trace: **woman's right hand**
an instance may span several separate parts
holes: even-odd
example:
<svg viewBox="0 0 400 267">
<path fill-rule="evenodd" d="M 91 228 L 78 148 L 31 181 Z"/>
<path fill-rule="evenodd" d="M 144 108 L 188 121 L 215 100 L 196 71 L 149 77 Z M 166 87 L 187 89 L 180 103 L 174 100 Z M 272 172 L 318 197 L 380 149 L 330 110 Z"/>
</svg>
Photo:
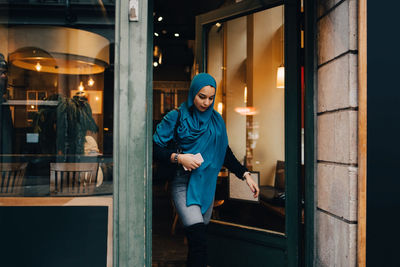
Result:
<svg viewBox="0 0 400 267">
<path fill-rule="evenodd" d="M 201 166 L 201 161 L 195 158 L 193 154 L 179 154 L 178 157 L 178 163 L 182 165 L 189 171 L 191 171 L 196 169 Z"/>
</svg>

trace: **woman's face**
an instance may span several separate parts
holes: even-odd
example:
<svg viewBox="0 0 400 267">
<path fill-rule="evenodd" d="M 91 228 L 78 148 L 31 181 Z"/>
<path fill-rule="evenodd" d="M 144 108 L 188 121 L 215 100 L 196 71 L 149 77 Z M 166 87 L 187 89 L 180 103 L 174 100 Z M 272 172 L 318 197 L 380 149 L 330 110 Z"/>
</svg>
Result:
<svg viewBox="0 0 400 267">
<path fill-rule="evenodd" d="M 203 112 L 207 110 L 210 105 L 212 105 L 213 102 L 215 97 L 215 88 L 211 86 L 205 86 L 198 92 L 194 99 L 194 106 L 201 112 Z"/>
</svg>

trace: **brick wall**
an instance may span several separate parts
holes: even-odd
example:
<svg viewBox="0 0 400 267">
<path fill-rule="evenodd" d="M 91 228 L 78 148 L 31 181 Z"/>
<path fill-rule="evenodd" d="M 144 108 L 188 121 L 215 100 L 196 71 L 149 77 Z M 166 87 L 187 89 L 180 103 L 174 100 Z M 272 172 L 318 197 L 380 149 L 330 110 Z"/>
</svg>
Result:
<svg viewBox="0 0 400 267">
<path fill-rule="evenodd" d="M 318 46 L 318 71 L 317 140 L 317 201 L 316 224 L 316 266 L 356 266 L 357 236 L 357 128 L 358 103 L 357 88 L 357 0 L 318 0 L 318 18 L 317 22 Z"/>
</svg>

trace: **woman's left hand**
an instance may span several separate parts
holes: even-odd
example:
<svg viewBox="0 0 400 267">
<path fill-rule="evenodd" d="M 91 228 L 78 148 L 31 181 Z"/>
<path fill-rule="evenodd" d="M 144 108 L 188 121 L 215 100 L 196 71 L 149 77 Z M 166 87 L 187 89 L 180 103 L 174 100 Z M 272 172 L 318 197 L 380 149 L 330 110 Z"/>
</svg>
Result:
<svg viewBox="0 0 400 267">
<path fill-rule="evenodd" d="M 259 194 L 259 190 L 260 191 L 258 186 L 256 182 L 252 179 L 250 173 L 246 173 L 244 177 L 245 177 L 246 182 L 250 189 L 254 194 L 254 198 L 257 198 Z"/>
</svg>

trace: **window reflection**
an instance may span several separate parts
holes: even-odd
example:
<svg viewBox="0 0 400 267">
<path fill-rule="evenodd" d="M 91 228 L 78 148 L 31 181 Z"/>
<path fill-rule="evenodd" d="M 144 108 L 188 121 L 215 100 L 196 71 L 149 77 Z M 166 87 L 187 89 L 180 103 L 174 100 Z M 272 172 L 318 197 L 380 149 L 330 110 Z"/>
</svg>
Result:
<svg viewBox="0 0 400 267">
<path fill-rule="evenodd" d="M 284 155 L 285 149 L 284 130 L 284 88 L 277 88 L 277 69 L 283 66 L 283 7 L 280 6 L 244 17 L 237 18 L 211 27 L 208 34 L 207 59 L 207 71 L 217 79 L 220 95 L 216 95 L 216 110 L 220 105 L 226 124 L 230 146 L 239 160 L 259 178 L 261 192 L 259 203 L 242 200 L 231 196 L 235 185 L 232 175 L 223 169 L 220 174 L 218 181 L 213 219 L 281 232 L 285 232 L 285 175 L 284 170 L 285 160 Z"/>
<path fill-rule="evenodd" d="M 24 25 L 26 26 L 0 26 L 0 35 L 7 36 L 6 42 L 1 44 L 0 71 L 1 106 L 0 167 L 1 172 L 0 183 L 0 196 L 64 196 L 112 194 L 112 168 L 113 90 L 113 48 L 114 28 L 102 29 L 100 35 L 97 28 L 83 30 L 69 27 Z"/>
</svg>

